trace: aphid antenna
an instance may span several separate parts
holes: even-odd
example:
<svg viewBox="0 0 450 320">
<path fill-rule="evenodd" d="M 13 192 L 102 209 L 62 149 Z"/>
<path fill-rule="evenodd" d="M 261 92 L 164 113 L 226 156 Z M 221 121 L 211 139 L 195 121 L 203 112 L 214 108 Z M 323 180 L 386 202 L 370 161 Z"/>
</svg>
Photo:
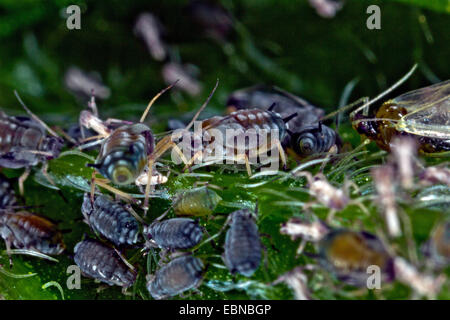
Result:
<svg viewBox="0 0 450 320">
<path fill-rule="evenodd" d="M 287 123 L 288 122 L 297 116 L 299 114 L 296 112 L 292 114 L 284 118 L 283 117 L 283 122 Z"/>
<path fill-rule="evenodd" d="M 171 84 L 167 87 L 162 90 L 157 94 L 153 97 L 147 106 L 141 117 L 139 122 L 142 123 L 143 123 L 150 109 L 154 103 L 160 96 L 173 87 L 180 81 L 178 80 L 175 81 L 175 82 Z"/>
<path fill-rule="evenodd" d="M 136 272 L 136 268 L 129 262 L 128 261 L 117 248 L 113 247 L 114 250 L 120 258 L 129 268 L 135 272 Z"/>
<path fill-rule="evenodd" d="M 53 130 L 42 120 L 36 115 L 28 108 L 20 97 L 17 91 L 15 90 L 14 89 L 14 93 L 19 102 L 26 112 L 35 120 L 40 124 L 52 135 L 59 138 L 60 136 Z"/>
<path fill-rule="evenodd" d="M 94 146 L 102 143 L 105 139 L 104 137 L 103 139 L 101 139 L 84 144 L 78 146 L 79 151 L 80 150 L 83 150 Z"/>
<path fill-rule="evenodd" d="M 269 108 L 267 109 L 268 111 L 272 111 L 277 104 L 277 102 L 273 102 Z"/>
<path fill-rule="evenodd" d="M 91 89 L 91 97 L 89 102 L 88 100 L 88 107 L 92 110 L 94 115 L 97 117 L 99 116 L 98 110 L 95 99 L 95 93 L 94 89 Z"/>
</svg>

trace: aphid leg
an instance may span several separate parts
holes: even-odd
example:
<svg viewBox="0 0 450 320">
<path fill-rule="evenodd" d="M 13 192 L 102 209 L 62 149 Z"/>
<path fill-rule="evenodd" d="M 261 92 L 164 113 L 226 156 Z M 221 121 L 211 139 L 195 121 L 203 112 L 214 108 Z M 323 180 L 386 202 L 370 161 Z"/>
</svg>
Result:
<svg viewBox="0 0 450 320">
<path fill-rule="evenodd" d="M 222 233 L 230 223 L 232 218 L 232 214 L 227 217 L 227 219 L 221 229 L 215 234 L 211 236 L 207 239 L 197 245 L 193 248 L 192 248 L 191 252 L 193 252 L 197 250 L 205 244 L 213 240 L 221 235 Z"/>
<path fill-rule="evenodd" d="M 337 211 L 336 209 L 331 208 L 327 216 L 326 221 L 327 224 L 331 224 Z"/>
<path fill-rule="evenodd" d="M 280 141 L 277 138 L 275 142 L 275 143 L 278 149 L 279 154 L 283 165 L 283 169 L 286 170 L 287 168 L 287 164 L 286 155 L 282 146 L 281 145 Z"/>
<path fill-rule="evenodd" d="M 302 254 L 305 247 L 306 247 L 307 242 L 308 241 L 304 238 L 303 237 L 298 248 L 296 252 L 296 258 L 297 258 Z"/>
<path fill-rule="evenodd" d="M 141 223 L 145 223 L 145 222 L 139 215 L 132 207 L 130 204 L 125 204 L 124 208 L 134 217 Z"/>
<path fill-rule="evenodd" d="M 111 186 L 106 182 L 102 179 L 96 178 L 94 174 L 94 176 L 91 183 L 91 198 L 94 191 L 95 194 L 95 186 L 93 188 L 92 185 L 97 185 L 117 195 L 123 199 L 128 201 L 134 204 L 138 204 L 136 200 L 129 194 Z"/>
<path fill-rule="evenodd" d="M 24 172 L 23 173 L 19 178 L 18 180 L 20 196 L 21 194 L 23 197 L 24 191 L 24 183 L 25 181 L 28 177 L 31 171 L 32 170 L 28 167 L 26 167 Z"/>
<path fill-rule="evenodd" d="M 9 259 L 10 269 L 13 267 L 13 264 L 11 252 L 11 241 L 9 239 L 5 239 L 6 251 L 7 254 Z"/>
</svg>

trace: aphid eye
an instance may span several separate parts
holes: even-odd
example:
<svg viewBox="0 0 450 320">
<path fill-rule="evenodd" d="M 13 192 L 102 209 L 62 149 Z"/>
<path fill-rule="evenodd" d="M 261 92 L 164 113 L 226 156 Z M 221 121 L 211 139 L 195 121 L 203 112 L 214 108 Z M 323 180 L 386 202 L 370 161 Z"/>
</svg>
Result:
<svg viewBox="0 0 450 320">
<path fill-rule="evenodd" d="M 133 175 L 129 168 L 125 166 L 120 166 L 116 168 L 115 168 L 113 172 L 112 179 L 113 177 L 113 182 L 120 185 L 129 184 L 133 182 Z"/>
</svg>

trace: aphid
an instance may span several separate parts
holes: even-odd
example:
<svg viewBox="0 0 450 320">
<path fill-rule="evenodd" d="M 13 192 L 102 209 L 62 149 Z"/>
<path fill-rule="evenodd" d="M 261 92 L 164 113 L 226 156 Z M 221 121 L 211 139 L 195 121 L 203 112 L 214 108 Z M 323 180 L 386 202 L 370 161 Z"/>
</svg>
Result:
<svg viewBox="0 0 450 320">
<path fill-rule="evenodd" d="M 16 200 L 15 193 L 8 179 L 2 175 L 0 175 L 0 209 L 5 209 L 9 207 L 13 206 L 16 204 Z"/>
<path fill-rule="evenodd" d="M 234 91 L 228 98 L 227 103 L 227 109 L 230 113 L 242 109 L 248 109 L 257 107 L 266 110 L 275 103 L 272 110 L 278 113 L 283 117 L 289 116 L 297 112 L 297 116 L 288 121 L 289 128 L 294 131 L 298 130 L 305 126 L 316 124 L 325 113 L 323 109 L 316 107 L 307 101 L 295 95 L 276 87 L 263 85 L 257 85 L 250 87 Z"/>
<path fill-rule="evenodd" d="M 223 257 L 225 263 L 231 274 L 239 273 L 250 278 L 258 268 L 261 260 L 262 243 L 261 243 L 257 225 L 255 221 L 255 215 L 247 209 L 241 209 L 230 214 L 226 224 L 230 224 L 230 227 L 226 234 L 225 245 L 225 251 Z"/>
<path fill-rule="evenodd" d="M 172 62 L 167 62 L 162 68 L 162 75 L 164 80 L 167 84 L 172 83 L 178 80 L 179 81 L 176 87 L 192 96 L 196 96 L 200 94 L 202 90 L 202 86 L 200 82 L 195 78 L 193 72 L 189 69 L 192 69 L 190 65 L 183 65 L 178 63 Z"/>
<path fill-rule="evenodd" d="M 382 104 L 373 117 L 363 115 L 360 111 L 366 108 L 379 99 L 397 87 L 410 76 L 417 66 L 415 66 L 411 71 L 389 89 L 377 97 L 363 105 L 351 113 L 350 117 L 354 128 L 361 134 L 376 142 L 381 149 L 390 151 L 392 139 L 400 135 L 404 135 L 409 136 L 416 140 L 418 145 L 418 151 L 422 153 L 437 153 L 450 151 L 450 80 L 442 82 L 423 88 L 403 94 Z"/>
<path fill-rule="evenodd" d="M 106 99 L 110 97 L 111 92 L 109 88 L 103 84 L 100 78 L 97 74 L 93 73 L 88 74 L 82 70 L 77 67 L 70 67 L 66 72 L 64 76 L 64 83 L 67 89 L 71 92 L 76 96 L 88 100 L 94 91 L 96 97 L 102 99 Z"/>
<path fill-rule="evenodd" d="M 186 218 L 174 218 L 162 221 L 156 221 L 149 225 L 144 227 L 143 233 L 146 240 L 148 240 L 150 245 L 153 245 L 163 249 L 172 250 L 185 249 L 192 248 L 200 242 L 203 236 L 203 231 L 196 220 Z"/>
<path fill-rule="evenodd" d="M 420 178 L 420 182 L 425 185 L 445 184 L 450 187 L 450 169 L 445 167 L 439 167 L 435 166 L 433 167 L 428 167 L 423 170 L 420 174 L 419 176 Z"/>
<path fill-rule="evenodd" d="M 113 243 L 117 246 L 128 245 L 133 245 L 137 243 L 138 239 L 139 224 L 135 217 L 124 206 L 117 202 L 113 201 L 106 196 L 102 195 L 96 195 L 93 202 L 89 194 L 85 192 L 81 210 L 89 225 L 90 225 L 94 232 L 98 233 Z"/>
<path fill-rule="evenodd" d="M 163 61 L 166 57 L 167 53 L 166 46 L 162 39 L 162 26 L 159 20 L 153 14 L 149 13 L 140 14 L 136 22 L 134 29 L 135 34 L 143 39 L 151 55 L 155 60 L 159 61 Z"/>
<path fill-rule="evenodd" d="M 37 251 L 44 254 L 53 255 L 61 254 L 65 248 L 63 241 L 61 232 L 57 228 L 55 224 L 43 217 L 24 211 L 13 212 L 8 210 L 3 210 L 0 214 L 0 229 L 1 237 L 5 240 L 7 251 L 9 251 L 12 246 L 17 248 Z"/>
<path fill-rule="evenodd" d="M 58 157 L 63 145 L 63 140 L 41 120 L 30 111 L 24 104 L 16 92 L 16 96 L 23 107 L 32 117 L 16 116 L 9 116 L 0 110 L 0 166 L 7 168 L 26 168 L 24 173 L 19 179 L 19 189 L 21 194 L 23 194 L 23 184 L 30 172 L 30 167 L 38 165 L 40 163 L 44 164 L 42 171 L 49 181 L 54 184 L 46 173 L 47 167 L 47 161 Z M 46 134 L 46 129 L 52 135 L 50 136 Z"/>
<path fill-rule="evenodd" d="M 294 298 L 297 300 L 311 300 L 310 294 L 308 288 L 307 281 L 307 277 L 303 271 L 303 267 L 297 267 L 292 270 L 287 272 L 278 278 L 273 284 L 275 285 L 279 283 L 284 282 L 293 290 L 294 294 Z"/>
<path fill-rule="evenodd" d="M 319 250 L 319 262 L 325 269 L 335 274 L 338 279 L 347 283 L 357 286 L 366 286 L 369 275 L 367 267 L 376 266 L 380 268 L 382 278 L 382 282 L 387 282 L 392 281 L 394 276 L 392 258 L 383 244 L 376 236 L 364 231 L 359 232 L 343 229 L 331 229 L 320 221 L 311 223 L 303 221 L 297 218 L 292 218 L 287 223 L 282 225 L 280 232 L 290 236 L 294 239 L 299 238 L 317 243 Z"/>
<path fill-rule="evenodd" d="M 324 153 L 334 154 L 339 152 L 342 143 L 336 131 L 318 122 L 317 124 L 304 126 L 299 131 L 291 131 L 289 135 L 289 147 L 293 149 L 296 155 L 302 158 Z"/>
<path fill-rule="evenodd" d="M 114 249 L 98 241 L 89 239 L 76 243 L 74 250 L 74 260 L 84 275 L 96 279 L 109 285 L 115 285 L 127 288 L 133 285 L 136 279 L 137 274 Z"/>
<path fill-rule="evenodd" d="M 439 268 L 445 267 L 450 264 L 450 221 L 448 220 L 440 223 L 435 227 L 431 235 L 431 237 L 424 247 L 425 254 L 431 259 L 431 264 Z"/>
<path fill-rule="evenodd" d="M 218 116 L 202 121 L 202 135 L 203 141 L 207 143 L 203 150 L 191 159 L 191 163 L 195 160 L 197 156 L 212 152 L 211 148 L 215 149 L 222 148 L 227 157 L 230 156 L 235 160 L 244 160 L 248 174 L 251 175 L 250 161 L 258 163 L 264 162 L 262 156 L 273 148 L 279 152 L 282 163 L 286 166 L 286 158 L 281 143 L 287 136 L 287 123 L 295 114 L 283 119 L 279 114 L 269 110 L 265 111 L 260 109 L 250 109 L 248 110 L 239 110 L 223 117 Z M 224 158 L 222 155 L 218 160 L 223 162 Z"/>
<path fill-rule="evenodd" d="M 333 18 L 339 10 L 341 10 L 343 6 L 343 1 L 341 0 L 309 0 L 310 5 L 315 9 L 318 15 L 324 18 Z"/>
<path fill-rule="evenodd" d="M 155 275 L 151 276 L 147 284 L 147 288 L 149 292 L 154 299 L 165 299 L 182 293 L 188 290 L 198 287 L 201 283 L 204 273 L 204 265 L 201 259 L 188 255 L 186 256 L 182 256 L 174 259 L 156 271 Z"/>
<path fill-rule="evenodd" d="M 309 192 L 312 196 L 316 198 L 319 203 L 329 208 L 330 210 L 327 218 L 327 222 L 331 222 L 333 220 L 335 213 L 344 209 L 349 205 L 357 205 L 364 213 L 368 214 L 367 210 L 364 206 L 361 201 L 353 200 L 349 197 L 349 189 L 352 185 L 354 189 L 358 190 L 357 186 L 353 182 L 346 180 L 342 188 L 337 188 L 329 183 L 322 173 L 312 176 L 312 173 L 304 171 L 295 173 L 296 176 L 302 176 L 307 177 Z"/>
<path fill-rule="evenodd" d="M 287 122 L 288 126 L 288 138 L 283 144 L 294 150 L 295 154 L 301 158 L 306 157 L 320 153 L 325 153 L 329 152 L 334 153 L 339 150 L 341 143 L 340 139 L 335 131 L 321 123 L 320 119 L 324 114 L 324 110 L 315 106 L 303 99 L 279 88 L 262 85 L 258 85 L 251 87 L 236 91 L 231 94 L 228 99 L 227 104 L 229 111 L 254 108 L 256 106 L 266 110 L 273 104 L 272 110 L 278 113 L 283 117 L 287 117 L 295 113 L 298 114 Z"/>
<path fill-rule="evenodd" d="M 396 194 L 395 172 L 392 166 L 388 165 L 384 165 L 370 169 L 373 177 L 374 182 L 377 193 L 377 201 L 382 209 L 388 231 L 389 234 L 393 237 L 401 236 L 402 232 L 399 219 L 397 212 L 397 207 L 395 198 Z"/>
<path fill-rule="evenodd" d="M 202 216 L 209 215 L 213 213 L 218 204 L 222 199 L 215 191 L 211 189 L 206 186 L 202 186 L 191 189 L 178 192 L 175 196 L 173 202 L 173 208 L 176 214 L 182 216 Z"/>
<path fill-rule="evenodd" d="M 122 126 L 112 132 L 103 142 L 98 156 L 95 163 L 91 165 L 97 169 L 100 173 L 115 184 L 120 185 L 128 185 L 133 183 L 139 177 L 147 163 L 147 157 L 154 151 L 154 140 L 153 135 L 149 127 L 141 123 Z"/>
</svg>

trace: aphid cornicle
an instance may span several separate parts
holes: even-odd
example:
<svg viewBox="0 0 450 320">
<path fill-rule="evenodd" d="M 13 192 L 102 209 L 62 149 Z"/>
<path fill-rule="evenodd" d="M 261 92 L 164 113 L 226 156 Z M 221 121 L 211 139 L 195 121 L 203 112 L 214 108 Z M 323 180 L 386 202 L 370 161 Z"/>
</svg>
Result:
<svg viewBox="0 0 450 320">
<path fill-rule="evenodd" d="M 222 199 L 215 191 L 205 186 L 195 188 L 178 192 L 174 197 L 173 204 L 173 208 L 176 214 L 180 216 L 203 216 L 212 214 L 218 204 Z"/>
<path fill-rule="evenodd" d="M 8 179 L 2 175 L 0 175 L 0 209 L 5 209 L 7 208 L 15 205 L 16 201 L 15 193 Z"/>
<path fill-rule="evenodd" d="M 243 209 L 231 213 L 229 217 L 230 221 L 230 227 L 226 234 L 225 245 L 225 251 L 223 256 L 225 264 L 229 270 L 231 274 L 239 273 L 250 278 L 260 265 L 262 246 L 254 215 L 249 209 Z"/>
<path fill-rule="evenodd" d="M 191 248 L 197 245 L 201 240 L 203 236 L 203 232 L 197 221 L 187 218 L 173 218 L 168 220 L 158 221 L 144 227 L 143 233 L 146 240 L 162 249 L 174 250 Z"/>
<path fill-rule="evenodd" d="M 98 233 L 113 243 L 117 246 L 126 245 L 132 245 L 136 244 L 138 240 L 139 224 L 135 217 L 122 205 L 114 201 L 103 195 L 96 195 L 92 203 L 89 193 L 85 193 L 81 210 L 91 228 L 97 233 Z"/>
<path fill-rule="evenodd" d="M 74 250 L 74 260 L 84 275 L 96 279 L 109 285 L 116 285 L 126 288 L 131 286 L 134 284 L 137 275 L 135 271 L 129 268 L 114 249 L 98 241 L 89 239 L 76 243 Z"/>
<path fill-rule="evenodd" d="M 204 271 L 204 265 L 202 260 L 191 255 L 183 256 L 174 259 L 156 271 L 155 275 L 151 277 L 147 284 L 147 289 L 154 299 L 163 299 L 177 295 L 178 295 L 188 290 L 198 287 L 203 279 Z"/>
<path fill-rule="evenodd" d="M 401 135 L 406 135 L 415 139 L 418 143 L 418 150 L 423 153 L 436 153 L 450 151 L 450 79 L 443 82 L 409 92 L 399 96 L 384 103 L 376 112 L 374 117 L 364 116 L 359 110 L 369 106 L 371 102 L 367 103 L 353 112 L 351 118 L 354 128 L 361 134 L 376 142 L 380 148 L 389 151 L 391 146 L 391 140 L 395 137 Z"/>
<path fill-rule="evenodd" d="M 330 231 L 319 243 L 320 261 L 324 268 L 335 274 L 338 279 L 355 286 L 366 286 L 369 274 L 367 269 L 371 266 L 377 266 L 381 272 L 382 282 L 388 282 L 394 279 L 393 261 L 381 241 L 375 236 L 367 232 L 357 232 L 341 229 Z"/>
<path fill-rule="evenodd" d="M 102 143 L 100 152 L 93 166 L 104 176 L 117 185 L 125 185 L 132 184 L 142 172 L 147 162 L 147 156 L 153 152 L 154 146 L 154 140 L 153 135 L 149 127 L 141 123 L 122 126 L 112 132 Z"/>
<path fill-rule="evenodd" d="M 55 224 L 43 217 L 24 211 L 13 212 L 6 210 L 0 212 L 0 230 L 1 236 L 5 241 L 8 250 L 11 246 L 21 249 L 35 250 L 44 254 L 53 255 L 61 254 L 65 248 L 63 241 L 61 232 L 57 228 Z"/>
<path fill-rule="evenodd" d="M 293 149 L 296 155 L 302 158 L 320 153 L 335 152 L 339 150 L 341 143 L 339 136 L 335 131 L 321 123 L 320 118 L 325 114 L 324 110 L 315 106 L 303 99 L 276 87 L 271 87 L 263 85 L 254 86 L 233 92 L 229 97 L 227 102 L 228 110 L 250 109 L 256 106 L 266 110 L 274 103 L 273 111 L 278 113 L 283 117 L 287 117 L 295 113 L 298 114 L 288 121 L 288 138 L 284 142 L 284 146 Z"/>
</svg>

